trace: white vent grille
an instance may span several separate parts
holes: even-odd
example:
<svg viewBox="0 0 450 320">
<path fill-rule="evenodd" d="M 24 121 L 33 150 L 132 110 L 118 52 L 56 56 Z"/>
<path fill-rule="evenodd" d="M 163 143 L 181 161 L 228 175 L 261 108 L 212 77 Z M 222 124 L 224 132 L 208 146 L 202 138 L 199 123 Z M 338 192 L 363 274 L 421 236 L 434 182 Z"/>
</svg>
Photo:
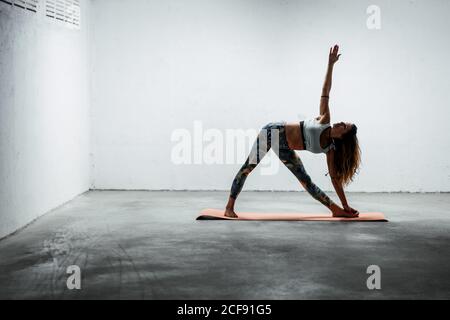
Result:
<svg viewBox="0 0 450 320">
<path fill-rule="evenodd" d="M 38 9 L 39 4 L 39 0 L 0 0 L 0 2 L 2 2 L 10 5 L 15 7 L 34 12 L 36 13 Z"/>
<path fill-rule="evenodd" d="M 80 25 L 80 0 L 46 0 L 45 11 L 46 16 L 53 19 L 79 27 Z"/>
<path fill-rule="evenodd" d="M 0 0 L 0 3 L 4 3 L 9 5 L 13 7 L 22 9 L 39 14 L 63 23 L 74 28 L 79 29 L 80 27 L 80 17 L 81 13 L 80 6 L 80 0 Z M 45 5 L 40 5 L 41 3 L 45 3 Z"/>
</svg>

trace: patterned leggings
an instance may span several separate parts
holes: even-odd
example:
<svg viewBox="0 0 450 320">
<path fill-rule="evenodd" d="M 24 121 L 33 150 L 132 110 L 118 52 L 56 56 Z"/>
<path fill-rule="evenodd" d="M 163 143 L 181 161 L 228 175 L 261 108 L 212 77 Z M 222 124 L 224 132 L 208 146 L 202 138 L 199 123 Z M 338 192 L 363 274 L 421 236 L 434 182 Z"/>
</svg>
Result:
<svg viewBox="0 0 450 320">
<path fill-rule="evenodd" d="M 280 122 L 270 123 L 263 127 L 257 139 L 247 160 L 237 174 L 232 185 L 230 197 L 236 199 L 241 191 L 247 177 L 256 167 L 271 148 L 273 149 L 283 163 L 297 178 L 309 194 L 328 208 L 334 203 L 318 186 L 314 184 L 305 169 L 300 158 L 288 145 L 285 133 L 285 123 Z"/>
</svg>

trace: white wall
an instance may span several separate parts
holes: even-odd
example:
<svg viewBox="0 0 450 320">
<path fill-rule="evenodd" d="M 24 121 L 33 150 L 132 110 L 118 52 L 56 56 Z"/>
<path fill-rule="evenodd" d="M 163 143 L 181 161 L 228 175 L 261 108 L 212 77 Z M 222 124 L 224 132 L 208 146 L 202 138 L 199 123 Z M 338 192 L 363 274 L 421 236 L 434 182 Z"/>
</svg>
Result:
<svg viewBox="0 0 450 320">
<path fill-rule="evenodd" d="M 88 30 L 87 1 L 82 0 L 82 30 L 71 30 L 39 14 L 33 14 L 0 2 L 0 237 L 7 235 L 48 211 L 58 206 L 89 189 L 89 170 L 90 134 L 88 56 Z"/>
<path fill-rule="evenodd" d="M 336 68 L 331 103 L 333 121 L 355 121 L 360 129 L 359 136 L 363 152 L 363 165 L 361 173 L 349 190 L 360 191 L 450 191 L 450 140 L 448 132 L 450 64 L 448 60 L 450 21 L 448 17 L 450 1 L 433 1 L 359 1 L 219 0 L 176 0 L 160 1 L 130 0 L 94 0 L 93 5 L 92 72 L 93 168 L 93 188 L 123 189 L 228 189 L 239 165 L 195 165 L 175 166 L 170 160 L 172 147 L 171 134 L 175 129 L 186 128 L 192 131 L 194 120 L 202 120 L 203 127 L 224 130 L 230 128 L 257 129 L 269 121 L 280 120 L 295 121 L 316 115 L 329 46 L 337 42 L 341 45 L 343 56 Z M 278 175 L 262 177 L 258 169 L 247 182 L 246 189 L 299 190 L 299 184 L 283 167 Z M 315 156 L 301 152 L 305 165 L 315 181 L 326 190 L 333 189 L 327 178 L 324 156 Z M 366 9 L 371 3 L 381 7 L 382 30 L 368 30 Z"/>
</svg>

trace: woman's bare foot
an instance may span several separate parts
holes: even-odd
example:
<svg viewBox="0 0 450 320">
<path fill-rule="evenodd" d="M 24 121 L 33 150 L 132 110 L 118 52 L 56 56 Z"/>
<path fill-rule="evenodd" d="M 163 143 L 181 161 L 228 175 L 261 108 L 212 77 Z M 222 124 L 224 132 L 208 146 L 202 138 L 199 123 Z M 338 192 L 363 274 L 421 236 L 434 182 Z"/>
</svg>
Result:
<svg viewBox="0 0 450 320">
<path fill-rule="evenodd" d="M 233 209 L 228 209 L 228 207 L 225 211 L 225 216 L 231 218 L 238 218 L 238 217 L 234 211 Z"/>
<path fill-rule="evenodd" d="M 238 218 L 238 217 L 234 211 L 234 208 L 236 199 L 230 196 L 228 202 L 226 206 L 225 215 L 226 217 L 233 218 Z"/>
</svg>

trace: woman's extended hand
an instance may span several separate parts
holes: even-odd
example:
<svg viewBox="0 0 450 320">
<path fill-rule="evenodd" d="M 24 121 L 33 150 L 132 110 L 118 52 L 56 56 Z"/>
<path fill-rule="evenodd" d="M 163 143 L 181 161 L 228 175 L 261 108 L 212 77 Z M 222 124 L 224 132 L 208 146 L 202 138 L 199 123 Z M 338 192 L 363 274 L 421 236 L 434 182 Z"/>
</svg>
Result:
<svg viewBox="0 0 450 320">
<path fill-rule="evenodd" d="M 355 218 L 356 218 L 359 216 L 359 214 L 356 210 L 356 212 L 351 212 L 344 209 L 335 204 L 332 204 L 330 208 L 333 214 L 333 217 Z"/>
<path fill-rule="evenodd" d="M 345 211 L 351 213 L 355 214 L 359 214 L 359 212 L 351 207 L 347 205 L 345 205 L 343 206 Z"/>
<path fill-rule="evenodd" d="M 332 65 L 338 61 L 341 55 L 340 53 L 339 55 L 339 46 L 337 45 L 333 46 L 335 47 L 330 48 L 329 59 L 329 64 Z"/>
</svg>

